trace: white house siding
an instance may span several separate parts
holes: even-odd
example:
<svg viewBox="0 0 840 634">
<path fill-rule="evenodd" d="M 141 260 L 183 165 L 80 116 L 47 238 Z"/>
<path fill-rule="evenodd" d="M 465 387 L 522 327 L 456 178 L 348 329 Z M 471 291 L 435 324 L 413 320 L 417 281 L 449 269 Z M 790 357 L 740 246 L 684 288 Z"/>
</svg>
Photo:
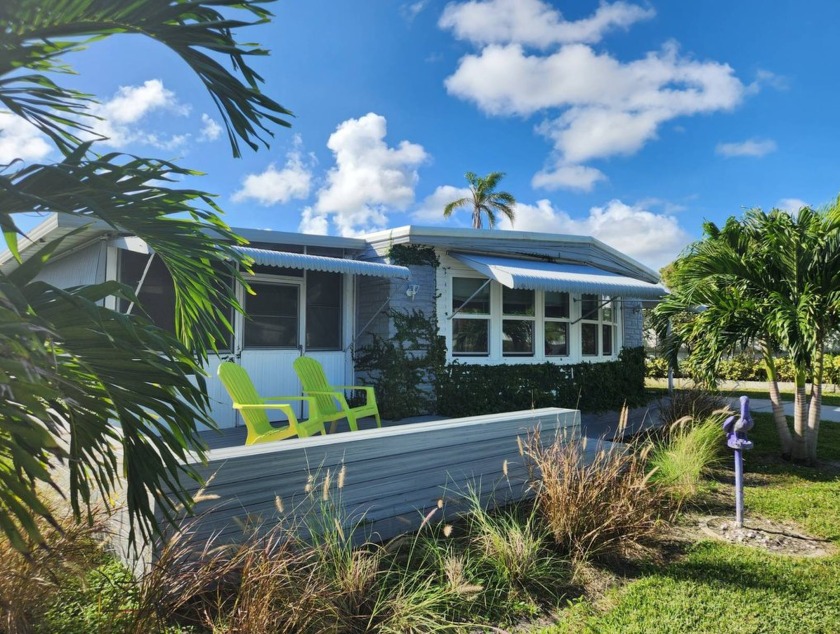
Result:
<svg viewBox="0 0 840 634">
<path fill-rule="evenodd" d="M 60 288 L 67 288 L 75 286 L 94 284 L 104 282 L 106 278 L 106 255 L 107 249 L 104 241 L 97 242 L 67 255 L 56 259 L 48 264 L 41 272 L 36 279 Z"/>
</svg>

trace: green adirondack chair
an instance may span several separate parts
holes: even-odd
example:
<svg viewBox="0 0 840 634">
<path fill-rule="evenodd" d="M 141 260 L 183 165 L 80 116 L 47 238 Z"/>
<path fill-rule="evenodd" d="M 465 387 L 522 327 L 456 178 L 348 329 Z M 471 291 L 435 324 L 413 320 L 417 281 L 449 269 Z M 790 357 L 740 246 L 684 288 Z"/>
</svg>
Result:
<svg viewBox="0 0 840 634">
<path fill-rule="evenodd" d="M 331 422 L 330 433 L 335 432 L 338 421 L 346 418 L 352 431 L 358 431 L 357 420 L 371 416 L 375 417 L 377 426 L 381 428 L 381 420 L 373 388 L 369 386 L 333 386 L 329 384 L 321 365 L 317 360 L 302 355 L 294 361 L 293 365 L 302 385 L 304 394 L 314 397 L 324 423 Z M 344 390 L 360 390 L 366 392 L 366 404 L 351 408 L 345 398 Z"/>
<path fill-rule="evenodd" d="M 240 412 L 247 428 L 246 445 L 280 440 L 297 436 L 303 438 L 308 437 L 316 433 L 325 434 L 324 421 L 321 417 L 316 399 L 312 397 L 291 397 L 287 396 L 263 398 L 259 396 L 246 370 L 240 366 L 230 362 L 222 362 L 217 370 L 217 374 L 231 397 L 234 409 Z M 298 420 L 289 401 L 307 400 L 309 404 L 309 419 L 305 421 Z M 274 427 L 267 416 L 270 411 L 279 411 L 287 417 L 287 424 L 280 427 Z"/>
</svg>

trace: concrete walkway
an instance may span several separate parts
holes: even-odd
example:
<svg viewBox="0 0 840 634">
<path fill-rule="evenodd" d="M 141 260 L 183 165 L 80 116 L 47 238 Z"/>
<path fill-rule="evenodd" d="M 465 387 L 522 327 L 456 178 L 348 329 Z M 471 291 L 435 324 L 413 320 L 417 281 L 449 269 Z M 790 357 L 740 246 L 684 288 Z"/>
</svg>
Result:
<svg viewBox="0 0 840 634">
<path fill-rule="evenodd" d="M 840 423 L 840 407 L 823 403 L 821 409 L 821 421 L 826 422 Z M 770 399 L 760 399 L 750 397 L 750 410 L 754 413 L 772 413 L 772 404 Z M 786 416 L 794 416 L 794 403 L 786 401 L 783 404 Z M 739 397 L 732 398 L 732 408 L 737 411 L 740 409 L 740 404 Z"/>
</svg>

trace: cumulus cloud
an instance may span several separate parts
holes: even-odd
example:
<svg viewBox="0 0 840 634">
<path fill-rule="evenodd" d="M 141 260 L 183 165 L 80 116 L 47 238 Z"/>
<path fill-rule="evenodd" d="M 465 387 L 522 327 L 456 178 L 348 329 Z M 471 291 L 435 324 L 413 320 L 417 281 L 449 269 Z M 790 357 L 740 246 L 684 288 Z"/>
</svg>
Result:
<svg viewBox="0 0 840 634">
<path fill-rule="evenodd" d="M 517 204 L 516 230 L 592 236 L 656 270 L 673 260 L 692 239 L 680 225 L 676 217 L 666 213 L 656 213 L 638 205 L 629 205 L 615 198 L 603 206 L 592 207 L 585 218 L 573 218 L 567 213 L 554 207 L 549 200 L 540 200 L 535 205 Z M 506 219 L 502 226 L 510 228 Z"/>
<path fill-rule="evenodd" d="M 596 183 L 607 178 L 600 170 L 592 167 L 580 165 L 559 163 L 550 169 L 542 170 L 534 175 L 532 182 L 532 187 L 553 190 L 561 188 L 584 191 L 591 191 Z"/>
<path fill-rule="evenodd" d="M 202 123 L 202 128 L 199 134 L 199 139 L 203 141 L 214 141 L 221 135 L 222 127 L 211 117 L 207 113 L 202 113 L 201 119 Z"/>
<path fill-rule="evenodd" d="M 787 212 L 791 214 L 796 214 L 802 207 L 811 207 L 808 203 L 803 200 L 795 198 L 785 198 L 778 201 L 775 206 L 776 208 Z"/>
<path fill-rule="evenodd" d="M 302 152 L 302 142 L 299 136 L 295 136 L 293 149 L 287 154 L 284 166 L 279 170 L 273 162 L 261 173 L 247 175 L 244 179 L 241 188 L 232 195 L 233 202 L 240 202 L 251 200 L 265 206 L 285 203 L 293 199 L 303 199 L 309 196 L 312 184 L 311 161 L 307 162 L 304 158 Z"/>
<path fill-rule="evenodd" d="M 605 175 L 582 163 L 612 156 L 634 154 L 654 138 L 663 124 L 681 117 L 730 110 L 739 104 L 748 91 L 729 65 L 714 61 L 702 61 L 683 55 L 673 41 L 637 60 L 623 61 L 589 46 L 611 28 L 626 27 L 653 14 L 650 10 L 625 3 L 602 4 L 593 16 L 576 22 L 566 22 L 555 8 L 541 0 L 488 0 L 484 2 L 473 1 L 448 6 L 439 25 L 478 45 L 479 51 L 462 56 L 455 71 L 444 82 L 449 94 L 472 103 L 488 115 L 529 117 L 539 113 L 545 119 L 535 129 L 552 142 L 555 168 L 544 170 L 534 177 L 535 186 L 589 189 Z"/>
<path fill-rule="evenodd" d="M 446 205 L 456 200 L 470 196 L 471 192 L 469 188 L 460 188 L 449 185 L 445 185 L 436 187 L 434 192 L 421 201 L 411 215 L 413 219 L 419 222 L 429 222 L 433 223 L 440 222 L 443 218 L 443 210 Z M 471 226 L 471 209 L 462 208 L 469 212 L 469 226 Z M 460 210 L 453 213 L 458 214 Z"/>
<path fill-rule="evenodd" d="M 52 147 L 44 135 L 39 132 L 37 128 L 22 118 L 10 113 L 0 112 L 0 165 L 10 163 L 17 159 L 28 161 L 36 161 L 42 159 L 50 153 Z"/>
<path fill-rule="evenodd" d="M 418 178 L 417 169 L 428 157 L 422 146 L 403 140 L 395 147 L 389 147 L 385 140 L 387 133 L 386 118 L 373 112 L 356 119 L 350 119 L 340 124 L 326 143 L 335 156 L 335 166 L 327 173 L 325 186 L 320 189 L 311 213 L 304 221 L 311 224 L 320 216 L 327 218 L 335 225 L 341 235 L 348 236 L 384 228 L 387 223 L 386 213 L 390 210 L 405 210 L 414 200 L 414 191 Z"/>
<path fill-rule="evenodd" d="M 624 2 L 602 3 L 591 17 L 575 21 L 568 21 L 552 6 L 540 0 L 472 0 L 459 4 L 451 4 L 446 7 L 439 21 L 441 28 L 452 30 L 456 38 L 480 44 L 510 43 L 514 42 L 542 48 L 555 44 L 599 42 L 606 32 L 620 28 L 625 29 L 639 21 L 652 18 L 655 14 L 653 10 Z"/>
<path fill-rule="evenodd" d="M 151 79 L 138 86 L 122 86 L 112 98 L 91 108 L 91 113 L 101 117 L 100 121 L 89 122 L 95 133 L 107 138 L 101 142 L 112 147 L 120 148 L 132 143 L 141 143 L 170 150 L 182 145 L 189 139 L 189 135 L 162 135 L 141 130 L 140 122 L 154 112 L 166 112 L 179 116 L 189 115 L 190 107 L 180 102 L 173 91 L 167 89 L 159 79 Z"/>
<path fill-rule="evenodd" d="M 720 143 L 716 146 L 716 153 L 726 157 L 761 157 L 773 152 L 777 149 L 777 145 L 773 140 L 767 139 L 750 139 L 742 142 Z"/>
<path fill-rule="evenodd" d="M 327 235 L 329 231 L 328 219 L 326 215 L 315 212 L 310 205 L 304 208 L 301 217 L 301 221 L 298 228 L 299 231 L 305 234 L 320 235 Z"/>
</svg>

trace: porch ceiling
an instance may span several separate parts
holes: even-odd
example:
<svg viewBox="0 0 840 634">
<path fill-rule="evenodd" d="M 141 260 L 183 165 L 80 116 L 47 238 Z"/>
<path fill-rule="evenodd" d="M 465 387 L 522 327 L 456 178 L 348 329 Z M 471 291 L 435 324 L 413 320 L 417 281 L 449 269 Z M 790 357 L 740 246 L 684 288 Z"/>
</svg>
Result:
<svg viewBox="0 0 840 634">
<path fill-rule="evenodd" d="M 245 247 L 235 247 L 236 250 L 254 259 L 255 264 L 260 265 L 349 274 L 404 279 L 409 279 L 412 275 L 407 267 L 339 258 L 311 255 Z"/>
<path fill-rule="evenodd" d="M 658 299 L 669 293 L 665 287 L 633 278 L 602 270 L 591 266 L 535 261 L 450 252 L 451 256 L 478 272 L 511 289 L 524 289 L 550 291 L 584 293 L 641 299 Z"/>
</svg>

